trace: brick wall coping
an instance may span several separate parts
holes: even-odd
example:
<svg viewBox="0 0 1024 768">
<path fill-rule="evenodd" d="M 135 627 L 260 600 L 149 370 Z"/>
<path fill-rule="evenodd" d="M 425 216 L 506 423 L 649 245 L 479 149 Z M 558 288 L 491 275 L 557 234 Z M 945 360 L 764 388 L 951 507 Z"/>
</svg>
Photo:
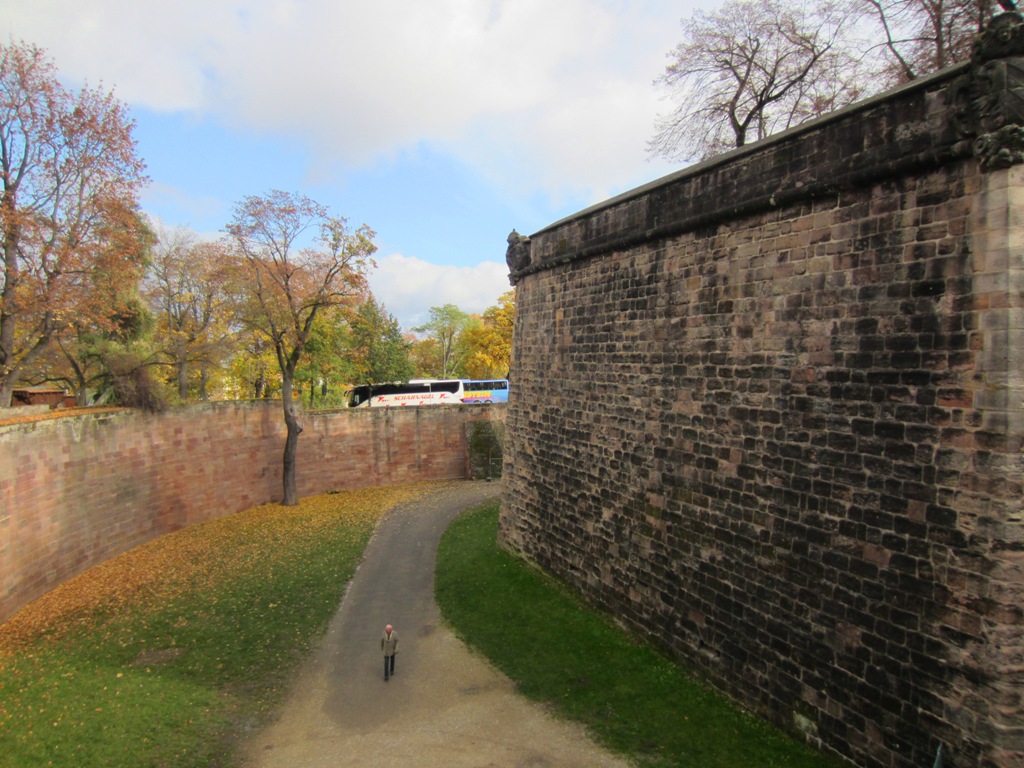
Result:
<svg viewBox="0 0 1024 768">
<path fill-rule="evenodd" d="M 30 433 L 38 430 L 51 429 L 78 425 L 89 420 L 102 421 L 135 418 L 148 415 L 145 412 L 128 408 L 120 408 L 116 410 L 104 410 L 76 409 L 65 414 L 61 414 L 59 418 L 40 418 L 35 420 L 0 424 L 0 439 L 12 434 Z M 194 403 L 184 407 L 191 412 L 211 412 L 218 409 L 229 408 L 238 408 L 261 409 L 274 400 L 229 400 Z M 0 409 L 0 420 L 25 415 L 53 413 L 49 406 L 25 406 Z M 178 407 L 168 412 L 182 412 L 184 408 Z M 39 408 L 36 412 L 26 411 L 26 408 Z"/>
</svg>

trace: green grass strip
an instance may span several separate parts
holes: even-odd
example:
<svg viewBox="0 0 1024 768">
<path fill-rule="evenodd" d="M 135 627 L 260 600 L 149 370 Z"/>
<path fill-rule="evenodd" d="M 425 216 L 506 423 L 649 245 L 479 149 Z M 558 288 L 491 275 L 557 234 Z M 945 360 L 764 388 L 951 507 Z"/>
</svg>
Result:
<svg viewBox="0 0 1024 768">
<path fill-rule="evenodd" d="M 838 765 L 761 720 L 735 707 L 728 699 L 694 680 L 681 668 L 647 646 L 639 644 L 560 585 L 496 546 L 498 507 L 494 505 L 459 517 L 447 531 L 440 544 L 436 577 L 436 599 L 445 618 L 459 636 L 509 676 L 527 697 L 546 703 L 563 716 L 584 723 L 599 742 L 645 766 L 698 766 L 702 768 L 820 768 Z"/>
</svg>

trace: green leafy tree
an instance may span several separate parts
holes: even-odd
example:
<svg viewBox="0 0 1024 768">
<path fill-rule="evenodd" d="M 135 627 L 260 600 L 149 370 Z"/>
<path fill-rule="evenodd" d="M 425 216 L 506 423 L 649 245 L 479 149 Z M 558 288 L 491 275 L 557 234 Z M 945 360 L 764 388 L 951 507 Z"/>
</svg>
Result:
<svg viewBox="0 0 1024 768">
<path fill-rule="evenodd" d="M 404 338 L 398 320 L 386 311 L 385 307 L 371 295 L 355 312 L 351 322 L 351 353 L 357 381 L 371 383 L 408 380 L 415 372 L 410 357 L 411 343 Z"/>
<path fill-rule="evenodd" d="M 142 300 L 136 295 L 118 304 L 106 329 L 90 335 L 80 335 L 78 348 L 86 358 L 99 360 L 100 370 L 96 386 L 98 400 L 154 411 L 164 410 L 166 402 L 165 392 L 153 375 L 155 355 L 151 340 L 154 319 Z"/>
<path fill-rule="evenodd" d="M 420 370 L 424 375 L 439 378 L 448 378 L 458 376 L 468 353 L 465 337 L 467 330 L 480 323 L 479 318 L 473 318 L 451 303 L 440 307 L 431 307 L 430 312 L 430 320 L 423 325 L 413 329 L 415 333 L 423 335 L 431 354 L 429 358 L 422 358 L 420 364 L 426 366 Z"/>
<path fill-rule="evenodd" d="M 351 381 L 356 367 L 351 358 L 351 330 L 349 326 L 352 311 L 347 307 L 327 307 L 318 317 L 313 326 L 303 361 L 296 371 L 296 379 L 309 394 L 309 406 L 316 407 L 318 397 L 321 407 L 340 402 L 344 385 Z"/>
<path fill-rule="evenodd" d="M 55 384 L 70 392 L 77 404 L 83 406 L 95 402 L 120 402 L 125 405 L 141 405 L 132 399 L 118 401 L 115 386 L 119 376 L 151 377 L 150 367 L 156 363 L 150 339 L 153 325 L 152 317 L 143 302 L 136 296 L 120 297 L 112 296 L 110 317 L 100 326 L 82 321 L 73 322 L 70 328 L 59 334 L 36 361 L 26 380 L 33 384 Z M 146 382 L 147 390 L 157 394 L 161 388 L 155 383 Z"/>
</svg>

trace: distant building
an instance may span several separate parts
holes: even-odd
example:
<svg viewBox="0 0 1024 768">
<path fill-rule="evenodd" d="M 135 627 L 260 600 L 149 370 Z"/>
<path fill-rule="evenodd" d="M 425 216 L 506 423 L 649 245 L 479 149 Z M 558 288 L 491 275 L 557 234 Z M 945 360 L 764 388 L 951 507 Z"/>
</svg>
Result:
<svg viewBox="0 0 1024 768">
<path fill-rule="evenodd" d="M 74 404 L 74 399 L 68 396 L 65 389 L 41 386 L 14 388 L 12 399 L 12 406 L 35 405 L 47 405 L 52 408 L 56 408 Z"/>
</svg>

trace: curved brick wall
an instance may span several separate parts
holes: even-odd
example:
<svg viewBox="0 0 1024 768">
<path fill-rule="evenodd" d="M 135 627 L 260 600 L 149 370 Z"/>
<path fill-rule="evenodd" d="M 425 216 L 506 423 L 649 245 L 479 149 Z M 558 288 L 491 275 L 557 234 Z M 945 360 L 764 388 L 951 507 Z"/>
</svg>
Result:
<svg viewBox="0 0 1024 768">
<path fill-rule="evenodd" d="M 568 218 L 530 237 L 530 263 L 516 264 L 517 300 L 501 533 L 506 544 L 558 576 L 746 706 L 858 766 L 912 768 L 931 765 L 941 743 L 947 767 L 1024 767 L 1024 453 L 1024 165 L 1008 166 L 1012 152 L 975 158 L 963 111 L 1014 103 L 1013 99 L 961 102 L 972 89 L 1024 77 L 1024 60 L 1014 60 L 1003 75 L 965 83 L 966 68 L 948 72 L 778 137 L 671 176 Z"/>
<path fill-rule="evenodd" d="M 167 532 L 280 498 L 284 426 L 280 402 L 224 403 L 191 406 L 159 415 L 120 413 L 66 418 L 0 427 L 0 621 L 62 581 L 110 557 Z M 466 422 L 503 419 L 504 406 L 441 406 L 429 408 L 369 409 L 305 415 L 298 451 L 298 489 L 302 497 L 326 491 L 417 481 L 467 477 Z"/>
</svg>

